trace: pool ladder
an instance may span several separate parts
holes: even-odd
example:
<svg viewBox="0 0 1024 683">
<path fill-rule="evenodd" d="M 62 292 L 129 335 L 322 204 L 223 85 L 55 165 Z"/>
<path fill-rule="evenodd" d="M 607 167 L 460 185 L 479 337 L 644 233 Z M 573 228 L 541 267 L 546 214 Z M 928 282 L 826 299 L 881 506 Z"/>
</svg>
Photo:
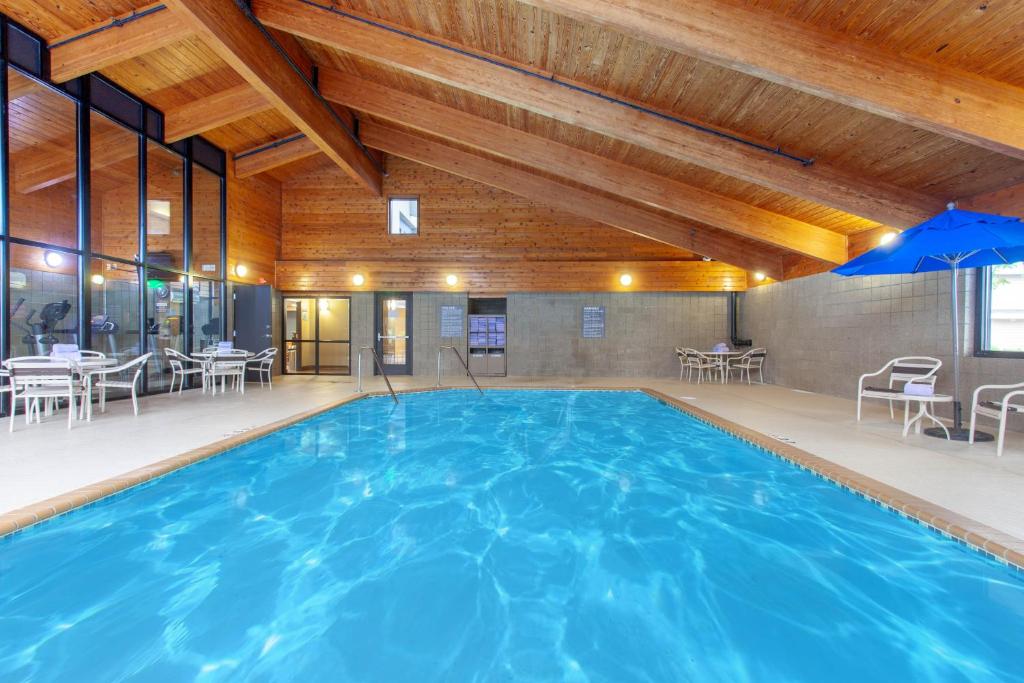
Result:
<svg viewBox="0 0 1024 683">
<path fill-rule="evenodd" d="M 451 350 L 456 356 L 477 389 L 482 396 L 482 390 L 470 369 L 467 363 L 456 346 L 440 346 L 438 350 L 437 359 L 437 387 L 441 387 L 442 369 L 442 355 L 444 350 Z"/>
<path fill-rule="evenodd" d="M 392 398 L 397 405 L 399 400 L 384 369 L 382 362 L 376 350 L 373 346 L 364 346 L 359 349 L 357 357 L 357 385 L 356 392 L 360 393 L 363 391 L 362 386 L 362 362 L 363 352 L 369 350 L 373 357 L 377 367 L 381 373 Z"/>
</svg>

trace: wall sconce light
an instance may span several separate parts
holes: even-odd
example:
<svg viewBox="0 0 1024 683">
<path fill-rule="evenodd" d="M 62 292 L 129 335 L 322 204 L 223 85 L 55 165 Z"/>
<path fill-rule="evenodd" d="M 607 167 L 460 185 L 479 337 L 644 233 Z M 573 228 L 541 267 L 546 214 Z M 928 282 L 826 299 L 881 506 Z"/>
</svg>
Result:
<svg viewBox="0 0 1024 683">
<path fill-rule="evenodd" d="M 755 281 L 760 282 L 765 281 L 766 277 L 765 273 L 758 271 L 753 274 L 753 277 Z"/>
<path fill-rule="evenodd" d="M 99 286 L 104 284 L 105 280 L 104 275 L 96 273 L 92 275 L 90 279 L 91 279 L 92 284 Z"/>
<path fill-rule="evenodd" d="M 889 231 L 881 235 L 878 242 L 879 246 L 883 246 L 888 244 L 892 242 L 898 235 L 898 233 Z"/>
<path fill-rule="evenodd" d="M 62 265 L 64 258 L 61 253 L 54 251 L 45 251 L 43 257 L 44 263 L 51 268 L 57 268 Z"/>
<path fill-rule="evenodd" d="M 628 287 L 633 283 L 633 278 L 631 274 L 625 273 L 619 276 L 619 281 L 620 285 L 624 287 Z"/>
<path fill-rule="evenodd" d="M 453 287 L 457 285 L 459 280 L 457 276 L 453 274 L 446 275 L 445 281 L 448 286 Z"/>
<path fill-rule="evenodd" d="M 328 313 L 330 310 L 330 303 L 328 299 L 319 299 L 319 309 L 321 313 Z"/>
<path fill-rule="evenodd" d="M 365 279 L 364 275 L 357 273 L 352 277 L 352 281 L 355 286 L 360 287 L 364 285 Z"/>
<path fill-rule="evenodd" d="M 236 264 L 234 268 L 234 272 L 236 276 L 241 277 L 245 277 L 248 272 L 248 267 L 243 264 Z"/>
</svg>

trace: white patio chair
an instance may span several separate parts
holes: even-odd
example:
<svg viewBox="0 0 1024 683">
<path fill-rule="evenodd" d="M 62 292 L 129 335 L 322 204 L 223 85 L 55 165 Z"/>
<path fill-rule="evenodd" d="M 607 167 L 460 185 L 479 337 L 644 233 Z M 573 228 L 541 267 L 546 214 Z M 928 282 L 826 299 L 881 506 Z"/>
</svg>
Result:
<svg viewBox="0 0 1024 683">
<path fill-rule="evenodd" d="M 685 349 L 677 346 L 674 351 L 680 363 L 680 372 L 679 379 L 681 382 L 685 373 L 687 376 L 687 381 L 690 381 L 690 374 L 692 371 L 689 361 L 688 349 Z"/>
<path fill-rule="evenodd" d="M 72 361 L 62 358 L 53 359 L 47 356 L 31 356 L 11 359 L 6 364 L 13 387 L 14 399 L 23 399 L 26 424 L 31 424 L 33 413 L 37 423 L 41 421 L 40 398 L 47 404 L 47 415 L 51 402 L 66 397 L 68 401 L 68 429 L 70 429 L 75 418 L 76 400 L 82 392 L 82 384 L 75 377 Z M 13 432 L 16 409 L 12 406 L 10 418 L 9 431 Z"/>
<path fill-rule="evenodd" d="M 723 365 L 719 360 L 706 355 L 695 349 L 686 349 L 691 367 L 691 371 L 697 371 L 697 383 L 701 384 L 706 373 L 708 381 L 712 381 L 714 372 L 723 372 Z"/>
<path fill-rule="evenodd" d="M 278 350 L 276 347 L 271 347 L 256 354 L 254 357 L 247 359 L 246 364 L 246 372 L 256 372 L 259 378 L 261 387 L 264 387 L 264 376 L 266 376 L 266 383 L 272 390 L 272 376 L 274 363 Z"/>
<path fill-rule="evenodd" d="M 220 379 L 222 394 L 225 390 L 226 380 L 231 377 L 233 388 L 243 394 L 245 390 L 245 371 L 248 352 L 241 350 L 230 350 L 228 351 L 221 351 L 212 356 L 206 364 L 206 378 L 210 385 L 213 394 L 217 394 L 217 380 Z"/>
<path fill-rule="evenodd" d="M 726 359 L 726 372 L 739 371 L 739 378 L 741 382 L 745 374 L 748 384 L 752 384 L 751 377 L 751 372 L 757 369 L 759 376 L 759 383 L 764 384 L 763 367 L 767 353 L 765 347 L 754 348 L 735 359 Z"/>
<path fill-rule="evenodd" d="M 91 358 L 96 359 L 103 359 L 107 357 L 105 353 L 96 351 L 88 350 L 79 350 L 80 358 L 85 359 Z"/>
<path fill-rule="evenodd" d="M 902 394 L 907 384 L 924 384 L 934 386 L 937 379 L 937 373 L 942 365 L 942 361 L 932 357 L 899 357 L 890 361 L 878 371 L 862 375 L 859 380 L 857 399 L 857 421 L 861 420 L 862 398 L 875 398 L 889 401 L 890 416 L 892 420 L 895 416 L 893 402 L 893 396 Z M 865 379 L 882 375 L 889 370 L 888 387 L 864 387 Z M 898 383 L 902 383 L 900 387 L 894 386 Z"/>
<path fill-rule="evenodd" d="M 99 399 L 101 413 L 105 412 L 106 392 L 108 388 L 126 389 L 130 390 L 134 414 L 139 415 L 139 405 L 137 395 L 138 383 L 146 364 L 154 353 L 150 352 L 118 366 L 92 369 L 85 372 L 85 394 L 87 420 L 91 421 L 92 413 L 92 388 L 96 386 L 100 390 Z M 107 378 L 114 374 L 114 379 Z"/>
<path fill-rule="evenodd" d="M 172 348 L 165 348 L 164 352 L 172 371 L 172 380 L 170 385 L 169 392 L 174 392 L 176 380 L 178 384 L 178 393 L 181 394 L 187 376 L 197 374 L 201 376 L 203 393 L 207 389 L 205 368 L 207 361 L 190 357 Z"/>
<path fill-rule="evenodd" d="M 1001 456 L 1003 452 L 1007 419 L 1011 414 L 1024 414 L 1024 383 L 1008 385 L 984 385 L 977 388 L 974 393 L 972 403 L 969 443 L 974 444 L 976 422 L 977 416 L 980 415 L 997 420 L 999 424 L 997 443 L 997 457 Z M 1012 390 L 1002 396 L 1001 401 L 979 401 L 982 390 Z M 1018 403 L 1011 402 L 1012 398 L 1023 401 Z"/>
</svg>

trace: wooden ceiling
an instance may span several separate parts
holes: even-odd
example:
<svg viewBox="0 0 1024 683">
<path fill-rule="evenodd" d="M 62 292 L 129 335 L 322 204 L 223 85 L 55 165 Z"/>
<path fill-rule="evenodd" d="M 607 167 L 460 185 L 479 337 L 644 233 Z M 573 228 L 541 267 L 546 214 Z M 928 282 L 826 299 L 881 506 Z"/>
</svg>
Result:
<svg viewBox="0 0 1024 683">
<path fill-rule="evenodd" d="M 306 142 L 277 148 L 253 169 L 281 179 L 328 156 L 373 193 L 375 159 L 342 134 L 353 112 L 391 154 L 429 156 L 456 173 L 471 164 L 478 179 L 509 169 L 505 190 L 557 195 L 562 187 L 613 202 L 628 222 L 655 216 L 699 231 L 703 253 L 725 261 L 751 251 L 741 268 L 760 260 L 781 276 L 817 272 L 865 247 L 878 230 L 907 227 L 953 201 L 964 201 L 1024 182 L 1024 3 L 1007 1 L 775 0 L 642 0 L 628 5 L 607 0 L 252 0 L 252 11 L 303 69 L 318 65 L 320 89 L 341 114 L 327 116 L 261 35 L 230 1 L 171 0 L 165 9 L 135 0 L 65 0 L 58 4 L 0 0 L 0 10 L 56 44 L 136 11 L 148 15 L 119 27 L 66 43 L 54 51 L 54 72 L 69 76 L 94 68 L 166 113 L 168 131 L 178 135 L 197 132 L 236 155 L 304 132 Z M 814 162 L 808 165 L 686 125 L 682 120 Z M 733 41 L 700 42 L 728 30 Z M 907 73 L 918 90 L 897 86 Z M 374 85 L 374 98 L 353 77 Z"/>
</svg>

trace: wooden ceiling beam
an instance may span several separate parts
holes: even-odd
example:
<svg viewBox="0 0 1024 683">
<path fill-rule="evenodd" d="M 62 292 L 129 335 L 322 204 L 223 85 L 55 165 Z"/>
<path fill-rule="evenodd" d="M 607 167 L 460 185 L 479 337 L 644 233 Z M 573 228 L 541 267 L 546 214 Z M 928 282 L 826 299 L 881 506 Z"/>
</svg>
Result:
<svg viewBox="0 0 1024 683">
<path fill-rule="evenodd" d="M 366 144 L 385 152 L 524 197 L 528 199 L 645 237 L 752 271 L 762 271 L 772 278 L 781 279 L 783 272 L 781 258 L 761 252 L 757 244 L 724 232 L 700 227 L 628 204 L 619 200 L 500 163 L 417 135 L 367 121 L 360 125 Z"/>
<path fill-rule="evenodd" d="M 307 137 L 301 134 L 272 142 L 249 151 L 242 152 L 234 156 L 235 177 L 246 178 L 320 153 L 320 149 Z"/>
<path fill-rule="evenodd" d="M 530 5 L 614 30 L 631 37 L 728 68 L 1024 160 L 1024 89 L 916 58 L 880 50 L 863 41 L 817 29 L 774 12 L 708 0 L 645 0 L 625 3 L 618 0 L 520 0 Z"/>
<path fill-rule="evenodd" d="M 819 162 L 808 165 L 714 135 L 611 101 L 460 52 L 447 49 L 350 19 L 326 7 L 295 0 L 253 0 L 252 8 L 262 23 L 328 46 L 412 74 L 632 144 L 768 188 L 891 225 L 905 228 L 941 211 L 942 202 L 932 197 L 874 179 L 855 175 Z"/>
<path fill-rule="evenodd" d="M 834 263 L 845 263 L 847 254 L 846 236 L 774 213 L 597 155 L 507 126 L 335 70 L 321 67 L 319 71 L 321 90 L 325 97 L 376 117 L 519 163 L 659 209 L 764 243 Z"/>
<path fill-rule="evenodd" d="M 261 32 L 232 0 L 166 0 L 167 5 L 200 36 L 204 43 L 233 68 L 278 111 L 292 122 L 310 141 L 351 177 L 376 195 L 381 195 L 382 173 L 357 140 L 335 118 Z"/>
<path fill-rule="evenodd" d="M 70 134 L 11 154 L 11 175 L 14 190 L 22 194 L 28 194 L 75 178 L 77 174 L 76 135 Z M 113 130 L 93 135 L 90 160 L 93 171 L 114 165 L 138 154 L 135 145 L 124 145 L 123 130 Z"/>
<path fill-rule="evenodd" d="M 56 82 L 63 82 L 158 49 L 187 38 L 193 32 L 186 23 L 165 8 L 163 2 L 157 2 L 136 9 L 129 13 L 115 17 L 70 35 L 62 36 L 50 42 L 50 78 Z"/>
<path fill-rule="evenodd" d="M 273 108 L 264 96 L 247 84 L 242 84 L 237 86 L 165 111 L 164 116 L 164 139 L 168 142 L 172 142 L 213 129 Z"/>
</svg>

